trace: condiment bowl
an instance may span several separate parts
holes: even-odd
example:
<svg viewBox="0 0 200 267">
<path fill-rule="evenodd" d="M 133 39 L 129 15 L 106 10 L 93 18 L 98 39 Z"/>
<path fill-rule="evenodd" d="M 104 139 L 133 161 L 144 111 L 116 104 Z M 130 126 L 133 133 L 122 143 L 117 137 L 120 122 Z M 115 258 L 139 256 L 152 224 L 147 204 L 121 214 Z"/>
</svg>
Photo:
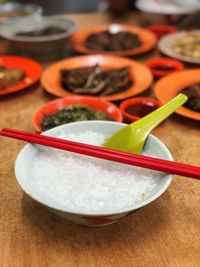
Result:
<svg viewBox="0 0 200 267">
<path fill-rule="evenodd" d="M 95 110 L 97 110 L 105 112 L 110 119 L 117 122 L 122 122 L 122 115 L 118 107 L 112 103 L 95 97 L 77 96 L 71 96 L 73 97 L 69 97 L 57 99 L 49 102 L 44 105 L 37 110 L 34 115 L 32 121 L 34 129 L 38 132 L 42 132 L 41 123 L 45 115 L 51 115 L 69 105 L 83 104 Z"/>
<path fill-rule="evenodd" d="M 25 19 L 17 21 L 15 24 L 10 24 L 3 26 L 5 27 L 0 27 L 0 33 L 3 38 L 7 41 L 9 49 L 13 52 L 15 52 L 33 57 L 39 58 L 51 59 L 55 57 L 55 55 L 62 54 L 66 48 L 67 38 L 77 29 L 77 24 L 73 21 L 69 19 L 56 17 L 52 16 L 48 16 L 46 17 L 38 17 Z M 65 30 L 64 32 L 51 34 L 52 35 L 40 36 L 28 36 L 16 35 L 19 33 L 37 30 L 40 30 L 49 27 L 55 27 L 60 29 Z"/>
<path fill-rule="evenodd" d="M 155 58 L 150 60 L 145 63 L 146 66 L 149 67 L 155 79 L 157 79 L 165 76 L 174 72 L 183 70 L 184 68 L 184 64 L 178 60 L 173 59 L 165 57 L 161 58 Z"/>
<path fill-rule="evenodd" d="M 41 147 L 33 144 L 27 144 L 18 155 L 15 165 L 15 173 L 17 181 L 23 190 L 31 197 L 48 208 L 55 213 L 75 223 L 90 226 L 101 226 L 113 223 L 117 221 L 121 218 L 143 207 L 152 202 L 162 195 L 171 183 L 172 175 L 164 173 L 159 173 L 155 182 L 155 187 L 150 191 L 146 197 L 141 199 L 137 204 L 135 203 L 128 207 L 115 210 L 96 212 L 85 212 L 70 210 L 52 201 L 51 196 L 44 195 L 35 184 L 32 183 L 31 176 L 33 162 L 36 156 L 36 152 L 41 151 Z M 73 134 L 82 133 L 86 131 L 91 131 L 100 133 L 107 136 L 111 135 L 126 124 L 108 121 L 86 121 L 84 122 L 79 122 L 66 124 L 52 129 L 44 133 L 45 135 L 54 136 L 58 136 L 64 132 Z M 148 155 L 169 160 L 173 160 L 173 159 L 169 151 L 163 143 L 159 139 L 152 135 L 149 135 L 146 143 L 144 149 L 145 154 Z M 113 162 L 107 162 L 112 166 Z"/>
<path fill-rule="evenodd" d="M 170 25 L 160 24 L 153 24 L 148 27 L 146 28 L 149 30 L 153 32 L 157 37 L 159 39 L 163 36 L 170 33 L 176 32 L 176 27 Z"/>
<path fill-rule="evenodd" d="M 124 119 L 128 122 L 132 122 L 138 120 L 144 116 L 148 114 L 161 106 L 161 103 L 157 100 L 152 98 L 142 97 L 134 97 L 136 98 L 132 98 L 122 101 L 120 105 L 120 109 L 122 113 Z"/>
</svg>

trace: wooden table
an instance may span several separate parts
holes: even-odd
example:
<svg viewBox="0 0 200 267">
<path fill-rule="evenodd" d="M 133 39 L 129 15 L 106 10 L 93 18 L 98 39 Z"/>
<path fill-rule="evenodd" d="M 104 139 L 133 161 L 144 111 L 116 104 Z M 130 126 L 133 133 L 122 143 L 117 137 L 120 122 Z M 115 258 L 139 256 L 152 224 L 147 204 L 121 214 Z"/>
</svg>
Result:
<svg viewBox="0 0 200 267">
<path fill-rule="evenodd" d="M 176 266 L 185 267 L 200 267 L 200 182 L 196 180 L 175 176 L 171 186 L 164 195 L 148 206 L 112 225 L 100 228 L 89 228 L 76 225 L 56 216 L 24 194 L 16 182 L 13 168 L 16 156 L 24 145 L 23 142 L 0 137 L 0 263 L 0 267 L 48 267 L 52 266 L 59 267 L 69 266 L 74 267 L 120 267 L 145 266 L 172 267 Z M 155 130 L 154 134 L 162 140 L 170 150 L 175 160 L 200 166 L 200 123 L 174 115 Z M 0 98 L 0 127 L 11 127 L 33 132 L 31 121 L 34 111 L 44 103 L 53 98 L 44 92 L 39 84 L 23 92 Z M 84 15 L 73 15 L 67 16 L 78 21 L 81 28 L 109 23 L 115 21 L 134 24 L 141 24 L 141 18 L 137 15 L 128 15 L 122 19 L 112 18 L 106 14 L 86 14 Z M 143 62 L 146 58 L 154 56 L 154 52 L 137 59 Z M 151 95 L 149 91 L 143 95 Z"/>
</svg>

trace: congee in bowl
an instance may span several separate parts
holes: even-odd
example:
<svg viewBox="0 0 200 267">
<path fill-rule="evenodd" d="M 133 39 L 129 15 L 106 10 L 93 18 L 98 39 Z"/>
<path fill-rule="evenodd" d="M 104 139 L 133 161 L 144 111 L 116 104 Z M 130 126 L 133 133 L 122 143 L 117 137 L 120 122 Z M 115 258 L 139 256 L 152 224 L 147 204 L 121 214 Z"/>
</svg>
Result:
<svg viewBox="0 0 200 267">
<path fill-rule="evenodd" d="M 34 199 L 48 207 L 56 213 L 76 223 L 88 225 L 104 225 L 112 223 L 129 213 L 148 204 L 160 196 L 168 187 L 172 179 L 172 175 L 128 165 L 109 161 L 61 150 L 28 144 L 20 153 L 16 161 L 15 172 L 18 182 L 24 191 Z M 106 139 L 125 124 L 108 121 L 86 121 L 82 122 L 71 123 L 54 128 L 43 134 L 50 135 L 65 139 L 101 146 L 105 139 Z M 144 154 L 162 158 L 172 160 L 172 156 L 165 146 L 155 137 L 150 135 L 145 145 Z"/>
</svg>

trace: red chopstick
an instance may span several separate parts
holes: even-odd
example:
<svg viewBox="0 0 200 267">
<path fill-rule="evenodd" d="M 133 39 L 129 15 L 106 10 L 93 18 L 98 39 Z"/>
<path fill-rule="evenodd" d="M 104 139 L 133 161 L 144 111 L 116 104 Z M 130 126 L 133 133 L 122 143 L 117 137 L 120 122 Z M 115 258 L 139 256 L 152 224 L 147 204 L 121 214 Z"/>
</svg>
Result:
<svg viewBox="0 0 200 267">
<path fill-rule="evenodd" d="M 200 179 L 200 167 L 185 164 L 166 160 L 151 157 L 147 156 L 133 154 L 111 149 L 81 143 L 43 135 L 29 133 L 18 130 L 4 128 L 0 131 L 0 135 L 9 137 L 42 145 L 81 154 L 113 161 L 135 166 L 164 172 L 174 174 L 185 176 L 197 179 Z"/>
<path fill-rule="evenodd" d="M 43 135 L 42 136 L 43 141 L 44 140 L 50 141 L 49 140 L 65 144 L 69 145 L 69 144 L 73 145 L 77 145 L 80 147 L 86 148 L 91 148 L 91 145 L 85 144 L 86 143 L 81 143 L 69 140 L 58 138 L 54 138 L 56 137 Z M 31 132 L 26 132 L 19 130 L 11 129 L 7 128 L 3 128 L 2 131 L 4 132 L 8 132 L 15 133 L 28 136 L 31 137 L 36 137 L 40 138 L 41 136 L 41 135 L 37 134 L 29 133 Z M 108 149 L 106 150 L 112 151 L 113 154 L 115 154 L 128 157 L 128 156 L 132 158 L 133 156 L 133 154 L 131 153 L 127 153 L 122 151 L 110 149 Z M 105 148 L 93 145 L 92 146 L 93 150 L 103 151 L 104 153 L 105 149 Z M 144 157 L 145 156 L 139 155 L 137 155 L 137 157 L 143 159 Z M 157 161 L 155 160 L 157 159 L 152 157 L 151 159 Z"/>
</svg>

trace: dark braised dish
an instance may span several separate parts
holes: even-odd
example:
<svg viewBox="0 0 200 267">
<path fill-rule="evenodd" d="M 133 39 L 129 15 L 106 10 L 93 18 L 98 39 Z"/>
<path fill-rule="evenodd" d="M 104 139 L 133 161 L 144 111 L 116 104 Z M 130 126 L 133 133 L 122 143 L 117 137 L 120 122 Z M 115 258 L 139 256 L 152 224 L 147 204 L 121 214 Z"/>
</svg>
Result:
<svg viewBox="0 0 200 267">
<path fill-rule="evenodd" d="M 88 48 L 93 50 L 106 51 L 122 51 L 131 50 L 136 48 L 140 46 L 141 42 L 138 36 L 138 35 L 129 32 L 123 31 L 115 33 L 112 33 L 107 30 L 99 33 L 95 33 L 91 34 L 86 38 L 84 46 Z"/>
<path fill-rule="evenodd" d="M 190 109 L 191 109 L 196 112 L 200 112 L 200 83 L 196 84 L 195 84 L 188 87 L 184 89 L 183 89 L 182 93 L 183 93 L 188 96 L 188 99 L 184 106 Z"/>
<path fill-rule="evenodd" d="M 25 75 L 25 71 L 22 69 L 8 68 L 2 65 L 0 65 L 0 89 L 5 89 L 10 87 L 13 86 L 17 85 L 18 83 L 24 79 Z"/>
<path fill-rule="evenodd" d="M 108 70 L 103 70 L 98 66 L 100 65 L 96 65 L 91 67 L 86 67 L 71 69 L 61 69 L 61 84 L 63 88 L 68 90 L 76 94 L 87 95 L 91 95 L 106 96 L 114 93 L 118 93 L 127 89 L 132 85 L 132 81 L 130 77 L 129 71 L 129 67 L 115 68 Z"/>
<path fill-rule="evenodd" d="M 58 27 L 50 26 L 45 28 L 40 29 L 36 29 L 31 31 L 25 31 L 16 33 L 16 36 L 33 37 L 51 36 L 50 35 L 65 33 L 67 30 L 68 29 L 63 29 Z"/>
<path fill-rule="evenodd" d="M 69 105 L 51 115 L 45 115 L 42 120 L 40 125 L 42 129 L 43 130 L 47 130 L 57 126 L 72 122 L 90 120 L 111 120 L 107 115 L 105 112 L 99 110 L 95 110 L 85 105 L 80 104 L 76 104 L 74 105 Z"/>
</svg>

